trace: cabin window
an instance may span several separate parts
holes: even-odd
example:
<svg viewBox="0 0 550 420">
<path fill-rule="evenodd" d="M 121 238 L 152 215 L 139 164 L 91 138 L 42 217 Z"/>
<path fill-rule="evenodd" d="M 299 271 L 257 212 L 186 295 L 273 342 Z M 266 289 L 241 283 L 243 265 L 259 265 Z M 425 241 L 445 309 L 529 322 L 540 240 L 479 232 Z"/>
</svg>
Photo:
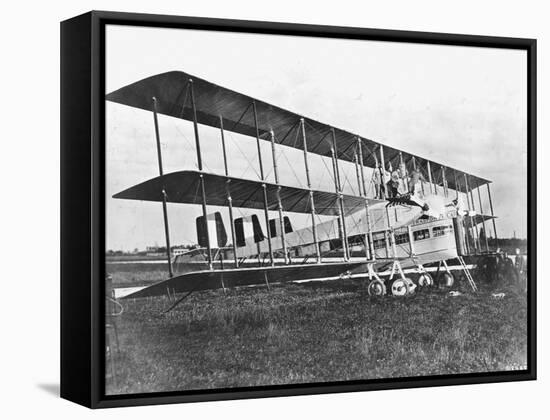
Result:
<svg viewBox="0 0 550 420">
<path fill-rule="evenodd" d="M 433 227 L 433 236 L 436 237 L 444 236 L 450 234 L 452 231 L 452 226 L 448 225 L 449 226 L 437 226 Z"/>
<path fill-rule="evenodd" d="M 394 234 L 395 242 L 396 245 L 408 243 L 409 241 L 409 236 L 408 232 L 404 232 L 406 233 L 396 233 Z"/>
<path fill-rule="evenodd" d="M 414 231 L 413 234 L 414 240 L 417 241 L 427 239 L 431 238 L 430 237 L 430 233 L 429 229 L 421 229 L 423 230 Z"/>
<path fill-rule="evenodd" d="M 386 245 L 386 242 L 384 233 L 376 233 L 372 235 L 374 249 L 385 249 Z"/>
</svg>

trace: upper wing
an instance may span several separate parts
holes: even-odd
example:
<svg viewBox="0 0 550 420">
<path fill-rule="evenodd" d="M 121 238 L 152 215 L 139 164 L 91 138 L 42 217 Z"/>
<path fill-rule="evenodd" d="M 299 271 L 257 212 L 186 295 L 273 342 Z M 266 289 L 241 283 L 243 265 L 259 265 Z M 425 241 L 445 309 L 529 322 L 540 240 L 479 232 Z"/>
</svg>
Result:
<svg viewBox="0 0 550 420">
<path fill-rule="evenodd" d="M 251 97 L 223 87 L 181 71 L 172 71 L 147 78 L 121 88 L 106 95 L 107 100 L 151 111 L 153 97 L 157 98 L 158 112 L 166 115 L 192 121 L 193 117 L 189 91 L 190 79 L 193 79 L 193 89 L 198 123 L 220 128 L 220 117 L 223 117 L 224 129 L 249 136 L 256 136 L 256 128 L 252 105 L 253 101 L 256 107 L 259 135 L 263 136 L 273 130 L 278 143 L 299 149 L 303 149 L 303 143 L 294 141 L 294 134 L 303 116 Z M 366 166 L 375 167 L 380 143 L 308 118 L 304 118 L 308 148 L 310 152 L 330 157 L 333 144 L 332 134 L 336 144 L 337 158 L 353 162 L 358 137 L 362 142 L 362 160 Z M 491 181 L 449 167 L 433 161 L 384 145 L 385 160 L 396 167 L 401 158 L 411 170 L 416 164 L 420 169 L 430 163 L 434 182 L 441 185 L 443 174 L 446 168 L 447 185 L 456 190 L 456 183 L 467 174 L 471 188 L 476 188 Z"/>
<path fill-rule="evenodd" d="M 477 214 L 471 216 L 467 216 L 470 218 L 471 222 L 475 224 L 479 224 L 487 220 L 496 219 L 496 216 L 487 215 L 485 214 L 481 214 L 477 213 Z"/>
<path fill-rule="evenodd" d="M 285 212 L 310 213 L 310 190 L 294 187 L 284 186 L 263 182 L 195 171 L 186 170 L 163 175 L 134 186 L 114 195 L 114 198 L 154 201 L 163 201 L 163 190 L 165 190 L 167 202 L 194 204 L 201 204 L 200 178 L 201 174 L 204 180 L 206 201 L 206 205 L 227 206 L 227 188 L 229 187 L 234 207 L 264 209 L 263 192 L 263 186 L 265 185 L 269 210 L 278 210 L 277 190 L 279 190 L 282 206 Z M 337 215 L 337 206 L 338 194 L 322 191 L 313 191 L 316 213 L 324 215 Z M 365 198 L 343 194 L 344 206 L 348 215 L 365 207 Z M 369 203 L 373 204 L 382 201 L 369 199 Z"/>
</svg>

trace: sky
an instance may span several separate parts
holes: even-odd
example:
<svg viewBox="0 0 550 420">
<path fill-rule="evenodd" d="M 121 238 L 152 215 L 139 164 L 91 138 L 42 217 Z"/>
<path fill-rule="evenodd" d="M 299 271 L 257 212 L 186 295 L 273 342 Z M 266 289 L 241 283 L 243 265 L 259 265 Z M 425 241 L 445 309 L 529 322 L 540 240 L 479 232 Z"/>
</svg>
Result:
<svg viewBox="0 0 550 420">
<path fill-rule="evenodd" d="M 106 38 L 106 93 L 147 77 L 172 70 L 182 70 L 220 85 L 331 125 L 490 180 L 499 237 L 527 237 L 527 64 L 525 52 L 513 50 L 283 36 L 118 26 L 109 25 Z M 107 101 L 106 110 L 106 249 L 133 250 L 164 243 L 162 207 L 159 203 L 112 199 L 113 194 L 158 175 L 158 167 L 152 113 Z M 192 123 L 160 115 L 159 121 L 165 173 L 197 167 Z M 230 175 L 257 179 L 259 170 L 255 139 L 230 133 L 227 137 Z M 172 244 L 196 243 L 195 219 L 201 212 L 200 206 L 168 204 Z M 207 172 L 224 173 L 219 130 L 200 125 L 203 158 Z M 300 151 L 280 147 L 278 154 L 282 184 L 304 186 L 303 156 Z M 331 190 L 330 162 L 312 155 L 313 188 Z M 343 164 L 346 191 L 352 193 L 356 190 L 353 165 Z M 262 155 L 269 181 L 273 181 L 269 142 L 262 142 Z M 295 227 L 308 222 L 307 218 L 292 214 Z M 490 206 L 484 187 L 481 199 L 487 214 Z M 211 208 L 220 211 L 225 219 L 227 210 Z"/>
</svg>

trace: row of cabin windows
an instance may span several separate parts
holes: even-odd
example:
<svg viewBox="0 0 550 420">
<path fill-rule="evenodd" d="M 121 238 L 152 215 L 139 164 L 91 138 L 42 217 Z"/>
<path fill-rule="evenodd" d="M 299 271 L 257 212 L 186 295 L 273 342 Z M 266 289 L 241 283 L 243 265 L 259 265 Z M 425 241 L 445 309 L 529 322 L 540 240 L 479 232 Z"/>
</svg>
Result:
<svg viewBox="0 0 550 420">
<path fill-rule="evenodd" d="M 433 236 L 435 237 L 444 236 L 448 234 L 451 234 L 452 232 L 453 227 L 451 225 L 447 225 L 445 226 L 437 226 L 433 228 Z"/>
<path fill-rule="evenodd" d="M 409 235 L 408 230 L 405 230 L 404 232 L 402 230 L 394 232 L 395 244 L 398 245 L 402 244 L 409 243 Z"/>
<path fill-rule="evenodd" d="M 386 246 L 386 240 L 385 233 L 383 232 L 379 232 L 377 233 L 373 233 L 372 236 L 374 249 L 384 249 Z"/>
<path fill-rule="evenodd" d="M 424 240 L 425 239 L 429 239 L 430 237 L 430 229 L 420 229 L 422 230 L 414 231 L 413 232 L 414 241 Z"/>
<path fill-rule="evenodd" d="M 227 242 L 227 237 L 220 212 L 215 213 L 215 223 L 218 242 L 217 247 L 223 247 Z M 237 247 L 241 247 L 246 245 L 246 241 L 243 218 L 237 218 L 234 222 Z M 197 218 L 197 234 L 200 246 L 206 246 L 207 238 L 204 218 L 201 216 Z M 251 218 L 254 238 L 254 242 L 260 242 L 264 240 L 265 236 L 262 230 L 257 216 L 253 214 Z M 401 228 L 394 231 L 395 245 L 405 244 L 409 242 L 409 237 L 408 230 Z M 373 233 L 373 244 L 375 249 L 382 249 L 386 247 L 386 241 L 385 232 Z M 452 226 L 449 225 L 433 227 L 433 237 L 440 237 L 452 233 Z M 430 238 L 430 228 L 413 231 L 414 242 Z M 279 219 L 271 219 L 269 222 L 270 237 L 276 237 L 278 228 Z M 285 233 L 292 233 L 293 229 L 289 218 L 285 216 L 283 222 Z"/>
<path fill-rule="evenodd" d="M 433 227 L 433 237 L 439 237 L 447 235 L 452 233 L 452 225 L 447 225 L 445 226 L 437 226 Z M 386 246 L 386 239 L 383 233 L 374 233 L 373 236 L 373 244 L 375 249 L 384 249 Z M 430 229 L 426 228 L 415 231 L 413 231 L 413 235 L 414 241 L 418 241 L 428 239 L 430 238 Z M 408 231 L 402 232 L 397 231 L 394 233 L 395 243 L 397 245 L 409 243 L 409 235 Z"/>
</svg>

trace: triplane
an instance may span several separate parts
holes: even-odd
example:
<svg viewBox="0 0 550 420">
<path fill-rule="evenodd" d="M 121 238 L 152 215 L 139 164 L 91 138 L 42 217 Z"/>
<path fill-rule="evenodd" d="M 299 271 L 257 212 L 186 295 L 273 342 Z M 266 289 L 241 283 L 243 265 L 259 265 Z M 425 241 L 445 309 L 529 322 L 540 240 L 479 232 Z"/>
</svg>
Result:
<svg viewBox="0 0 550 420">
<path fill-rule="evenodd" d="M 181 293 L 212 289 L 278 283 L 292 281 L 362 277 L 368 279 L 368 292 L 372 295 L 390 294 L 400 296 L 414 293 L 417 286 L 429 286 L 435 284 L 431 272 L 437 271 L 440 283 L 450 285 L 454 282 L 453 270 L 461 270 L 473 291 L 478 290 L 464 258 L 493 255 L 489 247 L 487 225 L 491 223 L 496 240 L 496 226 L 489 180 L 432 161 L 305 117 L 180 71 L 174 71 L 153 76 L 129 85 L 107 95 L 107 100 L 152 112 L 156 137 L 159 176 L 117 193 L 113 198 L 162 202 L 167 254 L 168 278 L 125 296 L 132 298 Z M 164 174 L 163 169 L 158 113 L 193 122 L 198 170 L 185 170 Z M 196 219 L 198 248 L 172 258 L 167 203 L 193 204 L 202 206 L 202 215 Z M 255 138 L 260 172 L 257 180 L 234 177 L 229 174 L 225 138 L 228 131 Z M 219 128 L 225 168 L 224 174 L 206 172 L 203 167 L 199 124 Z M 286 147 L 302 150 L 307 188 L 282 185 L 276 153 Z M 315 153 L 330 162 L 333 190 L 329 191 L 312 188 L 311 156 Z M 354 164 L 357 187 L 354 194 L 345 191 L 341 167 Z M 274 182 L 268 182 L 262 156 L 261 142 L 270 142 Z M 294 229 L 291 214 L 308 214 L 308 226 Z M 228 211 L 228 230 L 219 211 L 208 213 L 208 206 L 226 207 Z M 263 222 L 257 213 L 235 218 L 235 208 L 263 213 Z M 484 186 L 488 197 L 490 214 L 484 212 L 481 191 Z M 416 278 L 416 283 L 409 277 L 412 272 Z"/>
</svg>

